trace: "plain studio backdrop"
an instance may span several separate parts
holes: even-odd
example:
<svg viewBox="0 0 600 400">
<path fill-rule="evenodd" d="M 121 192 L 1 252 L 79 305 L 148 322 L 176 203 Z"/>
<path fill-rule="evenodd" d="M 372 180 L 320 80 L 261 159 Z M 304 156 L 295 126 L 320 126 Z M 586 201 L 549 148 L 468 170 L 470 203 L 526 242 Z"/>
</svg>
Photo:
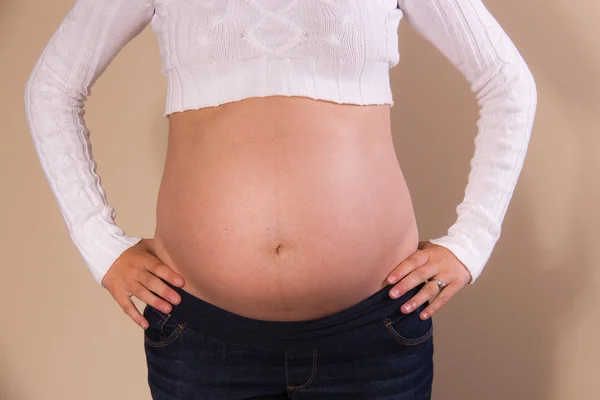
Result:
<svg viewBox="0 0 600 400">
<path fill-rule="evenodd" d="M 434 400 L 564 400 L 597 398 L 600 351 L 600 261 L 600 41 L 600 3 L 596 0 L 485 0 L 486 5 L 510 35 L 530 67 L 537 82 L 539 103 L 528 155 L 504 222 L 502 235 L 479 281 L 463 290 L 436 315 Z M 0 165 L 2 224 L 0 243 L 2 258 L 0 285 L 0 400 L 149 399 L 142 331 L 93 280 L 70 238 L 61 213 L 43 174 L 25 119 L 23 102 L 25 82 L 46 43 L 70 7 L 73 0 L 0 0 Z M 456 218 L 455 209 L 464 194 L 476 131 L 477 103 L 465 80 L 439 52 L 422 39 L 403 21 L 400 27 L 401 62 L 392 72 L 394 100 L 392 127 L 396 152 L 412 194 L 422 240 L 442 235 Z M 156 199 L 166 152 L 167 120 L 161 116 L 166 92 L 155 36 L 149 27 L 125 47 L 97 82 L 86 105 L 86 121 L 90 129 L 94 155 L 110 205 L 118 210 L 116 222 L 129 234 L 150 238 L 154 233 Z"/>
</svg>

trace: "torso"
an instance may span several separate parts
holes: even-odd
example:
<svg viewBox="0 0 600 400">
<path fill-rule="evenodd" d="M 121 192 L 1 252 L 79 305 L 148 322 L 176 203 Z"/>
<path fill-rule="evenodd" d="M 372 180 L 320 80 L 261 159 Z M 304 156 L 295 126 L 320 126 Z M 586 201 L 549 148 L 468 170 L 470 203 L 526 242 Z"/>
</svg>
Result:
<svg viewBox="0 0 600 400">
<path fill-rule="evenodd" d="M 300 97 L 271 96 L 228 103 L 220 106 L 174 113 L 169 116 L 169 133 L 167 157 L 158 197 L 155 242 L 157 256 L 185 279 L 184 290 L 217 306 L 246 317 L 267 320 L 295 320 L 319 318 L 355 304 L 386 285 L 385 278 L 399 263 L 417 249 L 418 233 L 410 195 L 396 157 L 390 129 L 389 105 L 363 106 L 343 105 Z"/>
</svg>

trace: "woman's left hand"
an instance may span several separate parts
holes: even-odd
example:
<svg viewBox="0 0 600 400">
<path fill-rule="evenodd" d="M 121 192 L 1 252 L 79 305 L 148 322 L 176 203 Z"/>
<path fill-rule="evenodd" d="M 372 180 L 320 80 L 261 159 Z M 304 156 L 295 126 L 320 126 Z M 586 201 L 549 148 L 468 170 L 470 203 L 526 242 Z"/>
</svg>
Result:
<svg viewBox="0 0 600 400">
<path fill-rule="evenodd" d="M 451 251 L 446 248 L 427 241 L 420 241 L 417 250 L 400 263 L 387 277 L 387 282 L 391 284 L 397 283 L 392 288 L 389 293 L 392 298 L 397 298 L 422 283 L 427 282 L 419 292 L 401 306 L 401 312 L 410 313 L 427 301 L 435 297 L 434 301 L 424 309 L 420 316 L 423 320 L 429 318 L 445 304 L 459 291 L 471 281 L 471 274 L 465 266 Z M 446 283 L 441 291 L 435 281 L 427 281 L 431 279 L 438 279 Z"/>
</svg>

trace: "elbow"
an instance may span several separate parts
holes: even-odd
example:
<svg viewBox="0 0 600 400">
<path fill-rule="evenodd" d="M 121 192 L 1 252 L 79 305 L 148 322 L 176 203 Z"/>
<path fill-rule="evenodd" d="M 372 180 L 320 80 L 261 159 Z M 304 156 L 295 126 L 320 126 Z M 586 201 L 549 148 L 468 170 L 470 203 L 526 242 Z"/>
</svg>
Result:
<svg viewBox="0 0 600 400">
<path fill-rule="evenodd" d="M 521 111 L 527 122 L 528 131 L 531 131 L 536 112 L 538 98 L 536 81 L 529 67 L 523 62 L 518 81 L 519 81 L 517 93 L 519 98 L 519 102 L 521 106 Z"/>
<path fill-rule="evenodd" d="M 29 104 L 30 99 L 30 95 L 31 93 L 38 83 L 36 82 L 35 71 L 35 70 L 30 73 L 30 74 L 24 88 L 24 100 L 26 105 Z"/>
<path fill-rule="evenodd" d="M 476 90 L 479 105 L 484 112 L 502 113 L 505 116 L 512 116 L 516 122 L 526 123 L 522 118 L 527 119 L 527 125 L 531 124 L 536 111 L 538 98 L 537 91 L 537 85 L 533 74 L 525 62 L 521 58 L 520 62 L 505 62 L 498 68 L 485 74 L 489 77 L 485 84 L 474 89 Z"/>
<path fill-rule="evenodd" d="M 26 111 L 29 112 L 33 105 L 36 98 L 39 99 L 42 95 L 46 87 L 48 87 L 49 78 L 45 72 L 42 66 L 44 62 L 42 58 L 40 58 L 32 70 L 25 85 L 23 94 L 25 107 Z"/>
<path fill-rule="evenodd" d="M 537 85 L 534 77 L 531 71 L 527 66 L 526 68 L 527 72 L 526 77 L 527 75 L 526 79 L 528 83 L 529 88 L 529 103 L 533 113 L 535 114 L 536 108 L 537 108 L 538 98 Z"/>
<path fill-rule="evenodd" d="M 31 109 L 33 104 L 33 100 L 41 90 L 42 85 L 41 81 L 37 72 L 37 68 L 34 68 L 29 77 L 25 85 L 23 95 L 25 111 L 26 116 L 29 121 L 32 117 L 31 113 Z"/>
<path fill-rule="evenodd" d="M 537 88 L 536 81 L 532 72 L 528 65 L 522 56 L 518 54 L 514 63 L 508 64 L 513 71 L 514 77 L 514 82 L 515 90 L 520 98 L 520 102 L 524 108 L 524 111 L 530 114 L 532 118 L 535 113 L 537 105 Z"/>
<path fill-rule="evenodd" d="M 30 123 L 35 119 L 43 115 L 46 117 L 51 113 L 56 113 L 68 110 L 76 111 L 83 107 L 86 96 L 76 89 L 75 85 L 71 84 L 62 76 L 55 71 L 51 70 L 45 63 L 43 58 L 40 59 L 32 71 L 24 87 L 23 96 L 26 118 Z"/>
<path fill-rule="evenodd" d="M 537 87 L 535 79 L 530 69 L 524 62 L 513 66 L 514 71 L 510 71 L 505 79 L 509 84 L 506 90 L 506 108 L 511 111 L 508 115 L 512 117 L 513 123 L 512 130 L 522 132 L 525 137 L 529 140 L 532 130 L 537 107 Z"/>
<path fill-rule="evenodd" d="M 31 130 L 47 113 L 48 109 L 52 107 L 51 104 L 60 101 L 60 97 L 54 96 L 52 95 L 54 92 L 44 76 L 34 69 L 26 83 L 23 94 L 25 116 Z"/>
</svg>

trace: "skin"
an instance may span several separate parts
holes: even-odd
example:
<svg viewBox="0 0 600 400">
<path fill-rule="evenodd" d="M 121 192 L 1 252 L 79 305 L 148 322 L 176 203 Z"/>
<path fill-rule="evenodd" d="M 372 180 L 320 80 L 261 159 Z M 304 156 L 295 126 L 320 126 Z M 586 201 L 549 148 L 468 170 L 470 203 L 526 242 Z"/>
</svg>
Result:
<svg viewBox="0 0 600 400">
<path fill-rule="evenodd" d="M 471 280 L 468 270 L 448 249 L 428 242 L 420 242 L 409 192 L 398 164 L 391 138 L 389 105 L 357 106 L 296 97 L 268 96 L 228 103 L 220 106 L 169 114 L 169 138 L 166 162 L 158 198 L 156 231 L 153 238 L 146 238 L 120 255 L 102 279 L 103 285 L 132 320 L 145 329 L 148 323 L 131 300 L 132 295 L 153 307 L 168 313 L 181 299 L 161 278 L 217 306 L 248 317 L 269 320 L 304 320 L 327 315 L 357 303 L 388 284 L 401 295 L 426 280 L 435 278 L 448 284 L 439 294 L 437 284 L 430 282 L 400 309 L 405 313 L 431 299 L 435 299 L 420 316 L 428 319 Z"/>
<path fill-rule="evenodd" d="M 431 317 L 457 293 L 471 281 L 472 277 L 465 265 L 461 262 L 446 248 L 427 241 L 421 241 L 417 250 L 398 265 L 390 274 L 387 279 L 390 284 L 397 282 L 390 291 L 390 297 L 397 298 L 421 283 L 430 279 L 438 279 L 444 281 L 447 285 L 440 290 L 436 282 L 430 281 L 414 296 L 401 306 L 401 312 L 409 313 L 431 299 L 435 299 L 420 313 L 420 318 L 424 320 Z"/>
</svg>

